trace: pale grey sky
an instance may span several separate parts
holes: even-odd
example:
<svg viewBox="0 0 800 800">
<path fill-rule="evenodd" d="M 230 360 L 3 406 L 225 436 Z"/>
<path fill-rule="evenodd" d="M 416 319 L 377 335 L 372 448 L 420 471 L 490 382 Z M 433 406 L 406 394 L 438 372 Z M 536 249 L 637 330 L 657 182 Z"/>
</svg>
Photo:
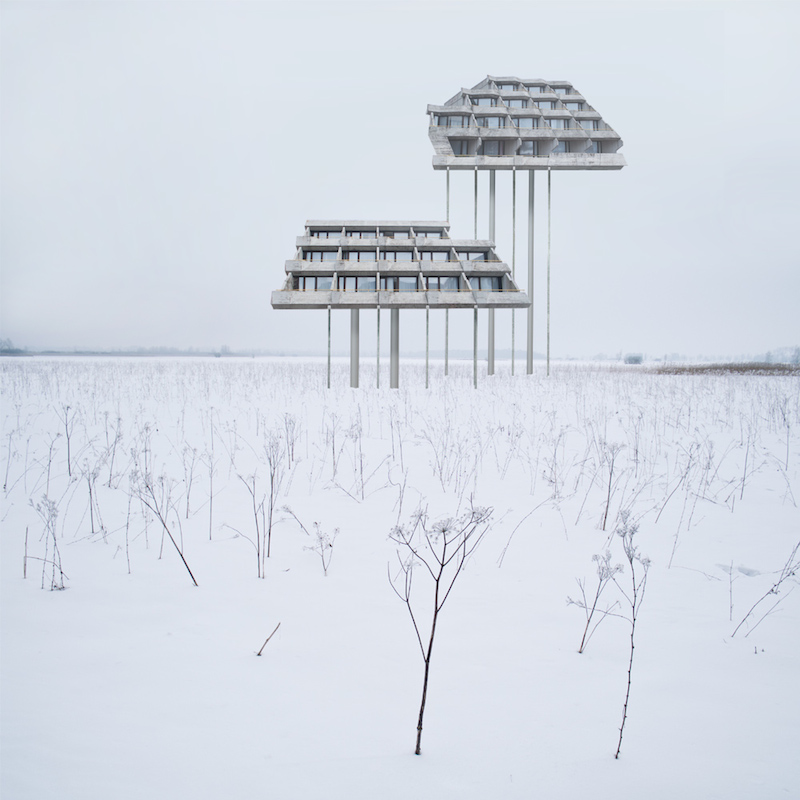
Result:
<svg viewBox="0 0 800 800">
<path fill-rule="evenodd" d="M 628 166 L 620 172 L 553 174 L 552 259 L 552 347 L 555 356 L 626 352 L 706 354 L 754 353 L 800 343 L 800 262 L 797 242 L 800 105 L 794 98 L 800 67 L 800 6 L 793 2 L 522 2 L 45 2 L 4 0 L 0 6 L 0 336 L 31 348 L 158 346 L 325 350 L 325 312 L 276 312 L 268 305 L 306 218 L 444 219 L 446 178 L 432 170 L 425 109 L 490 74 L 570 80 L 622 136 Z M 537 176 L 536 350 L 544 350 L 545 178 Z M 453 176 L 452 233 L 472 236 L 472 177 Z M 498 251 L 510 263 L 510 175 L 498 176 Z M 525 178 L 518 181 L 517 278 L 525 284 Z M 403 312 L 403 349 L 422 347 L 422 315 Z M 471 312 L 452 313 L 451 346 L 471 346 Z M 349 316 L 334 314 L 334 347 L 346 349 Z M 510 346 L 510 312 L 498 313 L 498 348 Z M 479 236 L 487 233 L 486 174 L 482 175 Z M 374 311 L 361 322 L 365 341 L 374 335 Z M 525 314 L 517 312 L 517 342 L 522 343 Z M 434 337 L 442 338 L 440 315 L 434 315 Z"/>
</svg>

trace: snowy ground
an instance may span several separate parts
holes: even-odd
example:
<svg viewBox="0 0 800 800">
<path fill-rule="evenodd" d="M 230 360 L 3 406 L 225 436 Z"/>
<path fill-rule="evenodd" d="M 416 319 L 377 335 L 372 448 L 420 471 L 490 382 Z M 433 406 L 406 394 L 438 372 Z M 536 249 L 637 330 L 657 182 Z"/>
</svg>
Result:
<svg viewBox="0 0 800 800">
<path fill-rule="evenodd" d="M 11 800 L 197 797 L 353 798 L 797 798 L 800 794 L 798 673 L 800 669 L 800 597 L 795 576 L 780 575 L 800 541 L 800 381 L 795 377 L 653 375 L 642 370 L 559 364 L 550 376 L 510 377 L 508 363 L 472 390 L 470 364 L 452 364 L 448 380 L 437 363 L 427 392 L 421 365 L 403 364 L 401 391 L 345 388 L 345 364 L 336 364 L 334 389 L 325 390 L 325 363 L 279 359 L 34 359 L 2 360 L 2 797 Z M 420 757 L 413 755 L 423 664 L 407 608 L 391 590 L 387 573 L 398 574 L 392 529 L 425 508 L 431 520 L 463 514 L 471 504 L 493 508 L 493 525 L 461 574 L 439 620 Z M 640 526 L 634 540 L 651 563 L 637 625 L 629 713 L 619 760 L 614 760 L 627 681 L 631 625 L 609 616 L 578 655 L 586 616 L 565 598 L 595 589 L 595 555 L 610 547 L 613 563 L 627 564 L 617 535 L 625 511 Z M 271 461 L 275 480 L 270 558 L 257 557 L 256 533 L 269 527 Z M 416 571 L 413 597 L 422 626 L 429 619 L 426 575 Z M 325 577 L 314 523 L 335 541 Z M 611 583 L 602 597 L 623 613 L 625 596 Z M 279 622 L 280 627 L 259 658 L 255 654 Z M 156 513 L 162 514 L 178 548 L 167 537 Z M 195 588 L 177 548 L 200 585 Z M 362 385 L 375 378 L 367 365 Z"/>
</svg>

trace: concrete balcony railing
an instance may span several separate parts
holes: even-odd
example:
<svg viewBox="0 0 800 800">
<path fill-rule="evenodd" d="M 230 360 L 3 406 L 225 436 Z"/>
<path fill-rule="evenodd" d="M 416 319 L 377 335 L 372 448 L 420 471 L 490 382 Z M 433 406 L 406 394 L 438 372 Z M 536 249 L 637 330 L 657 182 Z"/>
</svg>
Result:
<svg viewBox="0 0 800 800">
<path fill-rule="evenodd" d="M 567 153 L 540 156 L 466 156 L 462 157 L 437 154 L 433 156 L 432 165 L 435 170 L 497 170 L 502 171 L 515 169 L 524 170 L 578 170 L 582 169 L 601 170 L 619 170 L 628 164 L 621 153 L 605 154 L 573 154 Z"/>
</svg>

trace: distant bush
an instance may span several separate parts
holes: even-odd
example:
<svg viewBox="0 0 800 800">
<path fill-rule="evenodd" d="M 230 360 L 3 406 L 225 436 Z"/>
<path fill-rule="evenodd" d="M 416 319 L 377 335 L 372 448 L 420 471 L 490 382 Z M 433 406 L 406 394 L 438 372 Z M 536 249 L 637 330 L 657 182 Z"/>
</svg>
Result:
<svg viewBox="0 0 800 800">
<path fill-rule="evenodd" d="M 624 363 L 634 365 L 642 364 L 643 360 L 642 354 L 627 354 L 624 359 Z"/>
<path fill-rule="evenodd" d="M 657 367 L 655 371 L 662 374 L 748 374 L 773 375 L 800 375 L 800 365 L 776 363 L 748 362 L 744 363 L 725 363 L 694 365 L 668 365 Z"/>
</svg>

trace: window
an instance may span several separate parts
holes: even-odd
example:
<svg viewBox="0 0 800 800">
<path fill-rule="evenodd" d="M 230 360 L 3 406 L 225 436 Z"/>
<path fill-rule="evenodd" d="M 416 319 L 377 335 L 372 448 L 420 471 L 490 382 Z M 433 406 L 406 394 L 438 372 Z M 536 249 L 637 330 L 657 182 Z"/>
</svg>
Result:
<svg viewBox="0 0 800 800">
<path fill-rule="evenodd" d="M 332 250 L 330 251 L 303 251 L 303 260 L 318 262 L 319 261 L 337 261 L 337 251 Z"/>
<path fill-rule="evenodd" d="M 564 141 L 559 141 L 551 152 L 554 153 L 565 153 L 569 152 L 569 148 L 568 143 Z"/>
<path fill-rule="evenodd" d="M 351 262 L 356 261 L 367 261 L 372 262 L 376 261 L 376 250 L 370 250 L 348 251 L 342 255 L 344 259 Z"/>
<path fill-rule="evenodd" d="M 545 120 L 549 127 L 555 129 L 562 129 L 566 128 L 565 120 L 557 118 L 549 118 Z"/>
<path fill-rule="evenodd" d="M 564 104 L 567 109 L 574 110 L 583 110 L 583 103 L 579 102 L 567 102 Z"/>
<path fill-rule="evenodd" d="M 457 292 L 459 291 L 459 281 L 458 277 L 452 276 L 429 276 L 427 279 L 428 291 Z"/>
<path fill-rule="evenodd" d="M 449 251 L 420 251 L 420 261 L 449 261 Z"/>
<path fill-rule="evenodd" d="M 477 277 L 473 276 L 471 279 L 472 288 L 478 291 L 491 292 L 499 292 L 501 289 L 501 277 Z"/>
<path fill-rule="evenodd" d="M 505 117 L 495 116 L 491 116 L 487 117 L 477 117 L 477 124 L 482 127 L 497 128 L 505 127 Z"/>
<path fill-rule="evenodd" d="M 533 117 L 519 117 L 515 119 L 517 127 L 522 128 L 539 128 L 538 119 Z"/>
<path fill-rule="evenodd" d="M 549 110 L 555 109 L 555 101 L 546 100 L 542 101 L 534 101 L 534 105 L 541 109 L 551 109 Z"/>
<path fill-rule="evenodd" d="M 544 91 L 544 86 L 540 85 L 528 85 L 523 87 L 532 94 L 541 93 Z"/>
<path fill-rule="evenodd" d="M 299 276 L 297 279 L 297 290 L 302 291 L 330 291 L 332 283 L 332 277 L 312 276 Z"/>
<path fill-rule="evenodd" d="M 398 292 L 414 292 L 418 291 L 417 284 L 417 276 L 410 276 L 398 277 L 396 276 L 386 277 L 381 276 L 381 291 Z"/>
<path fill-rule="evenodd" d="M 410 251 L 381 251 L 379 258 L 382 260 L 396 262 L 409 262 L 413 261 L 413 252 L 409 250 Z"/>
<path fill-rule="evenodd" d="M 372 276 L 358 276 L 356 284 L 357 288 L 355 289 L 359 292 L 376 292 L 376 277 Z"/>
<path fill-rule="evenodd" d="M 428 231 L 416 229 L 416 234 L 418 237 L 432 239 L 438 239 L 442 238 L 442 232 L 437 230 L 438 231 Z"/>
<path fill-rule="evenodd" d="M 497 106 L 497 99 L 493 97 L 473 97 L 471 100 L 472 105 L 477 106 Z"/>
<path fill-rule="evenodd" d="M 554 87 L 554 90 L 556 94 L 562 94 L 560 95 L 572 93 L 571 92 L 571 87 Z"/>
<path fill-rule="evenodd" d="M 536 141 L 527 140 L 529 141 L 522 141 L 519 148 L 518 155 L 523 156 L 538 156 L 538 147 L 539 143 Z"/>
<path fill-rule="evenodd" d="M 528 108 L 528 101 L 525 99 L 509 99 L 504 101 L 506 105 L 511 108 Z"/>
<path fill-rule="evenodd" d="M 599 130 L 599 120 L 581 120 L 580 123 L 581 128 L 588 130 Z"/>
<path fill-rule="evenodd" d="M 451 139 L 450 142 L 451 147 L 455 156 L 464 156 L 469 155 L 469 140 L 461 139 Z"/>
<path fill-rule="evenodd" d="M 355 276 L 338 276 L 338 291 L 345 292 L 353 292 L 357 290 L 357 281 Z"/>
<path fill-rule="evenodd" d="M 349 238 L 360 239 L 376 239 L 376 233 L 375 229 L 367 230 L 351 230 L 347 229 L 345 233 L 345 237 Z"/>
<path fill-rule="evenodd" d="M 416 276 L 412 277 L 398 277 L 399 285 L 399 292 L 417 292 L 417 280 Z"/>
<path fill-rule="evenodd" d="M 481 143 L 478 149 L 478 155 L 489 156 L 501 156 L 505 154 L 507 143 L 503 140 L 488 140 Z M 508 149 L 510 150 L 513 145 L 508 141 Z"/>
<path fill-rule="evenodd" d="M 501 91 L 517 91 L 517 84 L 513 83 L 500 83 L 497 88 Z"/>
<path fill-rule="evenodd" d="M 467 116 L 437 116 L 436 121 L 436 125 L 440 127 L 453 127 L 458 128 L 463 127 L 467 127 L 469 123 L 469 119 Z"/>
<path fill-rule="evenodd" d="M 334 231 L 311 231 L 310 234 L 311 237 L 322 239 L 339 239 L 341 236 L 341 230 Z"/>
<path fill-rule="evenodd" d="M 480 252 L 474 251 L 458 251 L 459 260 L 464 261 L 486 261 L 488 254 L 484 251 Z"/>
<path fill-rule="evenodd" d="M 585 152 L 594 154 L 597 153 L 603 153 L 603 144 L 601 141 L 593 140 L 592 141 L 589 148 Z"/>
</svg>

